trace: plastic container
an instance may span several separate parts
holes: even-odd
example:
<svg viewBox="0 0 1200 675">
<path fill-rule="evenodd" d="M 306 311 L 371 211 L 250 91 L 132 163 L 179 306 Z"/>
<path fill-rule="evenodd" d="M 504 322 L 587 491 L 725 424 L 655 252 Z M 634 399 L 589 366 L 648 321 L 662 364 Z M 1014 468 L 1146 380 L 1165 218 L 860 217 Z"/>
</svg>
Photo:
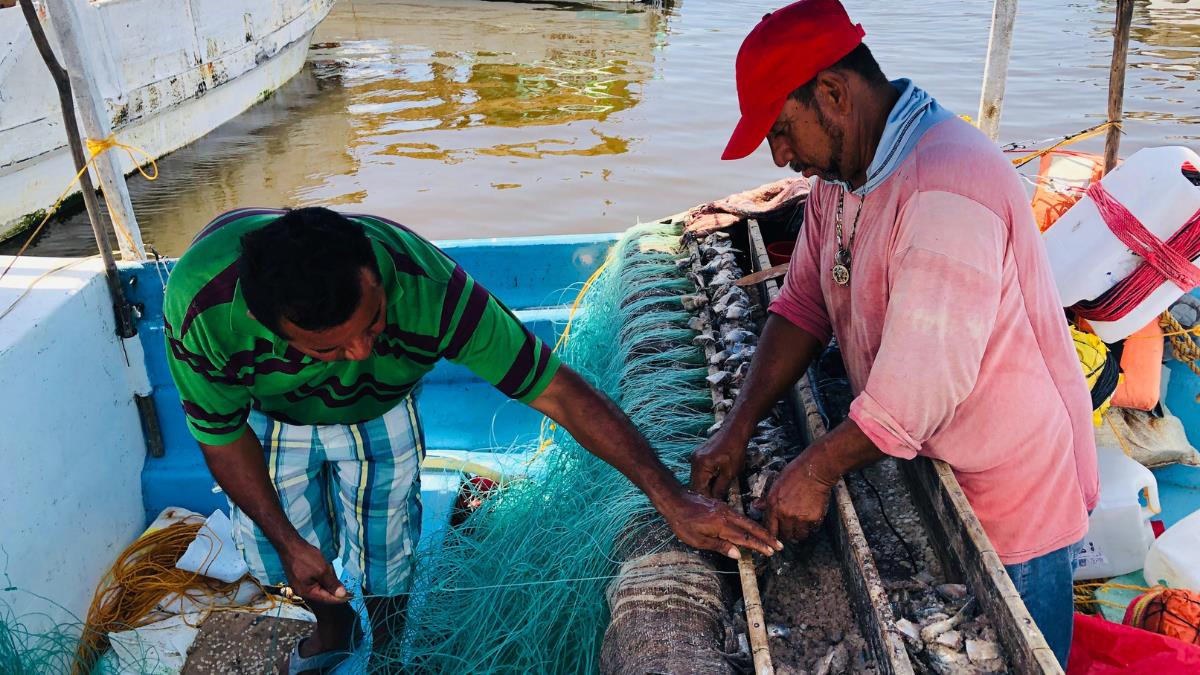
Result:
<svg viewBox="0 0 1200 675">
<path fill-rule="evenodd" d="M 1063 307 L 1099 297 L 1129 275 L 1143 260 L 1122 243 L 1104 222 L 1091 197 L 1084 197 L 1053 224 L 1043 236 Z M 1200 209 L 1200 189 L 1183 174 L 1184 163 L 1200 166 L 1200 155 L 1185 147 L 1169 146 L 1143 149 L 1132 155 L 1100 181 L 1105 189 L 1161 241 L 1166 241 Z M 1091 321 L 1095 333 L 1108 343 L 1119 341 L 1145 326 L 1186 291 L 1166 280 L 1161 286 L 1125 316 L 1113 322 Z"/>
<path fill-rule="evenodd" d="M 1097 448 L 1100 483 L 1100 499 L 1089 519 L 1089 529 L 1077 557 L 1077 568 L 1074 574 L 1075 580 L 1092 579 L 1122 575 L 1141 568 L 1148 550 L 1155 541 L 1149 519 L 1160 511 L 1156 479 L 1151 471 L 1123 453 L 1119 448 L 1101 446 Z M 1138 497 L 1144 492 L 1147 506 L 1142 506 Z"/>
<path fill-rule="evenodd" d="M 1179 521 L 1156 539 L 1144 559 L 1144 576 L 1149 584 L 1163 582 L 1171 588 L 1181 588 L 1200 591 L 1200 510 Z"/>
<path fill-rule="evenodd" d="M 789 262 L 796 243 L 795 240 L 783 240 L 770 243 L 766 246 L 768 258 L 772 266 L 783 264 Z"/>
</svg>

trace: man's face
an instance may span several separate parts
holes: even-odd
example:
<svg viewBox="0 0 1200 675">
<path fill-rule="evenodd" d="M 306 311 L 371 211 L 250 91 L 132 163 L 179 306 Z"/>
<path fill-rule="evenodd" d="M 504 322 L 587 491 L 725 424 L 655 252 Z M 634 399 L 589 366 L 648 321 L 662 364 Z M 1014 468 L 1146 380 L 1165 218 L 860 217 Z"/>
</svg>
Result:
<svg viewBox="0 0 1200 675">
<path fill-rule="evenodd" d="M 301 352 L 320 361 L 355 360 L 364 360 L 372 353 L 375 340 L 385 327 L 387 304 L 386 292 L 372 271 L 363 268 L 360 272 L 361 298 L 359 305 L 349 319 L 340 325 L 317 331 L 306 330 L 290 322 L 286 317 L 281 319 L 281 327 L 291 345 Z"/>
<path fill-rule="evenodd" d="M 782 167 L 787 166 L 807 177 L 817 176 L 824 180 L 845 180 L 841 166 L 844 141 L 844 131 L 833 124 L 822 112 L 817 101 L 809 106 L 789 97 L 767 136 L 767 140 L 776 165 Z"/>
</svg>

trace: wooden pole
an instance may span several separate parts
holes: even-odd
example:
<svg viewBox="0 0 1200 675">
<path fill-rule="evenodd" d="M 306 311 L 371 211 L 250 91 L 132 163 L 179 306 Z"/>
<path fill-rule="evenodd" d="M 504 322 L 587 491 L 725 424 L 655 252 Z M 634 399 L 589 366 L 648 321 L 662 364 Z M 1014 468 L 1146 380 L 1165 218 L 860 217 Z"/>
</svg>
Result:
<svg viewBox="0 0 1200 675">
<path fill-rule="evenodd" d="M 1017 0 L 995 0 L 978 115 L 978 126 L 991 140 L 996 141 L 999 135 L 999 126 L 1012 44 L 1014 27 L 1018 4 Z"/>
<path fill-rule="evenodd" d="M 741 556 L 738 560 L 739 579 L 741 583 L 755 675 L 774 675 L 773 662 L 770 653 L 766 630 L 766 622 L 751 549 L 742 548 L 740 552 Z M 728 500 L 734 511 L 740 515 L 745 515 L 739 486 L 736 481 L 729 491 Z M 723 421 L 724 414 L 719 412 L 717 419 Z"/>
<path fill-rule="evenodd" d="M 1128 48 L 1134 4 L 1134 0 L 1118 0 L 1117 5 L 1113 52 L 1110 68 L 1108 99 L 1108 121 L 1118 123 L 1109 127 L 1106 138 L 1104 158 L 1104 173 L 1108 173 L 1116 165 L 1120 142 L 1120 124 L 1123 114 L 1123 99 Z"/>
<path fill-rule="evenodd" d="M 105 272 L 105 279 L 113 306 L 117 331 L 124 348 L 125 340 L 136 339 L 137 332 L 131 307 L 125 297 L 112 251 L 108 234 L 103 222 L 94 186 L 89 172 L 84 170 L 86 163 L 82 141 L 76 121 L 69 75 L 59 63 L 50 45 L 31 0 L 20 0 L 21 7 L 37 48 L 55 83 L 58 93 L 69 147 L 76 170 L 81 171 L 80 185 L 86 209 Z M 134 393 L 134 400 L 143 424 L 143 430 L 149 452 L 154 458 L 164 455 L 164 445 L 155 408 L 151 397 Z"/>
<path fill-rule="evenodd" d="M 112 130 L 104 100 L 89 72 L 88 63 L 96 61 L 86 57 L 87 37 L 76 0 L 42 0 L 49 18 L 56 32 L 82 126 L 87 138 L 98 141 L 110 137 Z M 121 223 L 129 235 L 129 239 L 117 232 L 117 243 L 123 260 L 145 260 L 144 247 L 118 157 L 111 151 L 100 153 L 93 165 L 105 194 L 113 223 Z"/>
<path fill-rule="evenodd" d="M 66 134 L 75 169 L 82 172 L 79 181 L 87 213 L 105 270 L 105 275 L 116 312 L 118 333 L 123 338 L 133 336 L 135 332 L 120 282 L 107 230 L 104 226 L 94 186 L 89 171 L 82 171 L 86 163 L 83 144 L 77 124 L 73 106 L 71 78 L 59 63 L 49 43 L 31 0 L 20 0 L 20 4 L 36 45 L 57 87 Z"/>
</svg>

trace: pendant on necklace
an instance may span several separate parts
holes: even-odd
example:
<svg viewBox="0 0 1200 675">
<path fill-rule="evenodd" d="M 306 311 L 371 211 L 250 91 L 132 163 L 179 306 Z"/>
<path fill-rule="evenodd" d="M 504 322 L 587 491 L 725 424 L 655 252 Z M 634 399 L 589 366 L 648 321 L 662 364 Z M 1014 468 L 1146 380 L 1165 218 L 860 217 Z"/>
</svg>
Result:
<svg viewBox="0 0 1200 675">
<path fill-rule="evenodd" d="M 850 271 L 848 267 L 840 263 L 833 265 L 832 272 L 832 277 L 835 283 L 841 286 L 848 286 L 850 279 Z"/>
<path fill-rule="evenodd" d="M 835 264 L 832 268 L 832 277 L 835 283 L 841 286 L 845 286 L 849 284 L 850 278 L 850 257 L 848 251 L 840 250 L 835 257 Z"/>
</svg>

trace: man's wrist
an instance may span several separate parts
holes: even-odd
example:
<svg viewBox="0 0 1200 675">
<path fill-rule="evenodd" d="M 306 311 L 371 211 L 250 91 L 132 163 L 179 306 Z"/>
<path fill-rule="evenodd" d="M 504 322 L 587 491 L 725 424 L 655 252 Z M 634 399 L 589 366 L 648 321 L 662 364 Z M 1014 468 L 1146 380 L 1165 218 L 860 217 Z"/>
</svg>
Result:
<svg viewBox="0 0 1200 675">
<path fill-rule="evenodd" d="M 281 536 L 269 538 L 281 558 L 289 558 L 294 556 L 296 552 L 305 547 L 311 545 L 293 528 L 288 528 L 292 531 L 288 533 L 281 533 Z"/>
<path fill-rule="evenodd" d="M 655 509 L 665 517 L 671 518 L 677 511 L 677 507 L 688 491 L 686 487 L 677 480 L 664 468 L 664 476 L 654 482 L 654 486 L 648 486 L 645 491 Z"/>
<path fill-rule="evenodd" d="M 818 484 L 832 488 L 842 477 L 845 472 L 836 454 L 830 451 L 829 444 L 818 441 L 804 451 L 798 459 L 806 476 Z"/>
</svg>

